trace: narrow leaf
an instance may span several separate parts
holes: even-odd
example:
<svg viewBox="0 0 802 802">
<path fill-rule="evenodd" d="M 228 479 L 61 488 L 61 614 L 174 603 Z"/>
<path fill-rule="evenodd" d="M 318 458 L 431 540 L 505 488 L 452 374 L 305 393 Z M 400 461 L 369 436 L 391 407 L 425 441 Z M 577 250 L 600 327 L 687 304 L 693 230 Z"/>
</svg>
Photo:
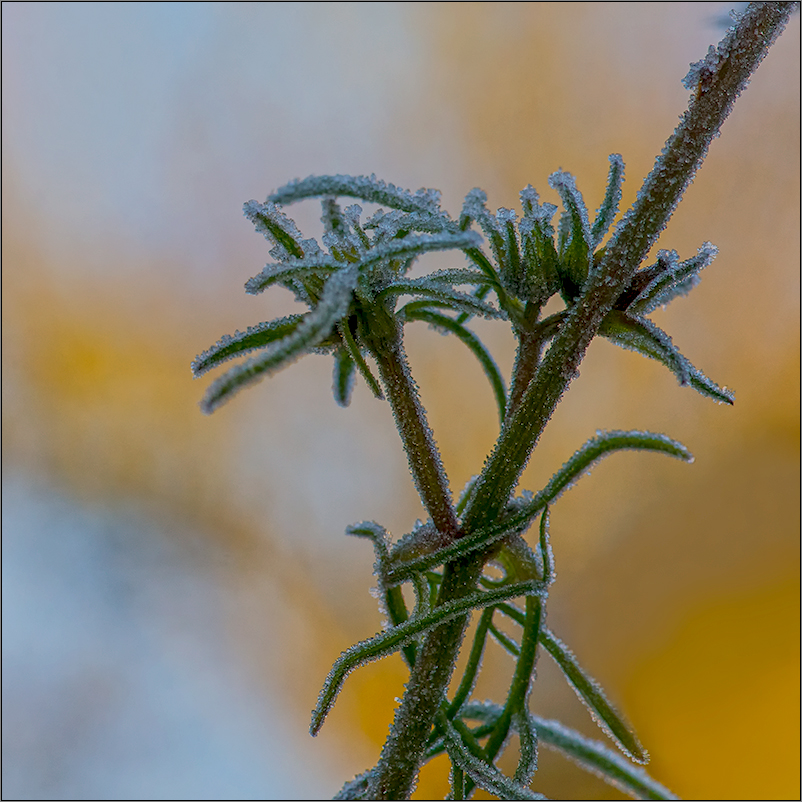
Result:
<svg viewBox="0 0 802 802">
<path fill-rule="evenodd" d="M 342 407 L 347 407 L 350 403 L 352 393 L 354 384 L 356 366 L 347 349 L 345 348 L 338 348 L 334 354 L 333 387 L 334 398 L 337 404 Z"/>
<path fill-rule="evenodd" d="M 293 332 L 277 343 L 262 356 L 252 358 L 226 372 L 210 386 L 201 404 L 202 412 L 209 414 L 241 389 L 286 366 L 326 338 L 336 323 L 348 310 L 357 277 L 355 271 L 342 270 L 328 280 L 318 306 L 304 317 Z"/>
<path fill-rule="evenodd" d="M 590 739 L 556 721 L 531 716 L 540 742 L 562 753 L 584 768 L 596 774 L 608 783 L 636 799 L 651 800 L 675 800 L 679 798 L 647 774 L 645 770 L 630 763 L 620 755 L 601 742 Z"/>
<path fill-rule="evenodd" d="M 346 677 L 352 670 L 365 663 L 383 657 L 396 651 L 411 640 L 447 621 L 464 614 L 475 608 L 484 608 L 517 596 L 543 593 L 543 586 L 539 581 L 530 580 L 487 591 L 475 591 L 460 598 L 436 607 L 427 615 L 410 619 L 352 647 L 341 655 L 335 663 L 325 682 L 312 717 L 311 734 L 316 735 L 333 704 Z"/>
<path fill-rule="evenodd" d="M 513 779 L 520 784 L 528 786 L 537 770 L 538 758 L 538 746 L 537 729 L 531 717 L 526 709 L 522 708 L 515 711 L 512 718 L 512 726 L 518 733 L 520 741 L 520 754 L 518 766 Z"/>
<path fill-rule="evenodd" d="M 453 318 L 424 308 L 413 308 L 409 311 L 406 305 L 400 311 L 407 320 L 420 320 L 453 333 L 471 350 L 480 363 L 490 383 L 494 393 L 501 423 L 503 424 L 506 402 L 506 389 L 499 369 L 492 356 L 476 335 Z"/>
<path fill-rule="evenodd" d="M 373 396 L 383 401 L 384 397 L 379 381 L 375 378 L 354 338 L 347 321 L 342 321 L 338 326 L 339 331 L 351 358 L 373 394 Z"/>
<path fill-rule="evenodd" d="M 586 705 L 595 721 L 614 741 L 629 758 L 639 763 L 648 763 L 648 755 L 632 729 L 609 701 L 598 682 L 591 677 L 582 669 L 573 653 L 547 628 L 541 628 L 539 640 L 556 662 L 579 697 Z"/>
<path fill-rule="evenodd" d="M 452 723 L 441 711 L 436 719 L 443 732 L 445 746 L 452 761 L 482 789 L 504 800 L 535 800 L 548 798 L 532 791 L 524 785 L 502 774 L 496 767 L 477 758 L 465 747 L 459 734 Z"/>
<path fill-rule="evenodd" d="M 479 300 L 474 296 L 463 293 L 441 285 L 427 283 L 426 279 L 414 279 L 406 280 L 400 279 L 394 281 L 378 293 L 377 300 L 389 296 L 412 295 L 447 304 L 447 306 L 455 311 L 467 311 L 471 314 L 477 314 L 489 318 L 496 318 L 503 317 L 503 312 Z"/>
<path fill-rule="evenodd" d="M 323 255 L 307 259 L 299 259 L 284 263 L 271 263 L 266 265 L 259 274 L 249 279 L 245 284 L 246 293 L 253 295 L 259 294 L 272 285 L 286 283 L 294 279 L 302 280 L 311 276 L 325 277 L 343 267 L 330 256 Z"/>
<path fill-rule="evenodd" d="M 541 718 L 530 713 L 529 718 L 535 728 L 539 742 L 562 753 L 584 768 L 596 774 L 610 784 L 637 799 L 662 800 L 679 799 L 675 795 L 648 775 L 642 767 L 633 765 L 618 753 L 603 743 L 586 737 L 556 721 Z M 481 727 L 474 730 L 474 734 L 484 733 L 494 726 L 503 713 L 503 706 L 494 703 L 473 701 L 466 704 L 461 711 L 461 718 L 482 722 Z M 427 754 L 428 758 L 434 756 L 436 743 Z M 512 725 L 515 729 L 515 718 Z"/>
<path fill-rule="evenodd" d="M 293 257 L 300 258 L 304 256 L 304 250 L 301 244 L 302 236 L 293 220 L 280 211 L 277 206 L 269 201 L 262 205 L 253 199 L 244 204 L 243 210 L 245 215 L 265 237 L 283 250 L 287 257 Z"/>
<path fill-rule="evenodd" d="M 389 569 L 385 578 L 388 585 L 397 584 L 407 579 L 414 572 L 426 570 L 489 545 L 499 539 L 513 533 L 522 533 L 527 529 L 533 519 L 546 505 L 551 503 L 597 461 L 612 452 L 622 450 L 647 450 L 661 452 L 691 462 L 693 458 L 689 451 L 681 444 L 661 434 L 635 431 L 609 431 L 599 433 L 584 444 L 561 468 L 552 478 L 544 489 L 534 496 L 530 502 L 521 505 L 520 510 L 485 528 L 467 534 L 453 543 L 437 551 L 393 564 Z"/>
<path fill-rule="evenodd" d="M 577 288 L 581 288 L 586 280 L 592 257 L 592 242 L 587 210 L 581 194 L 576 186 L 575 178 L 566 172 L 558 171 L 549 176 L 549 185 L 560 194 L 565 209 L 560 224 L 563 235 L 560 245 L 560 265 Z"/>
<path fill-rule="evenodd" d="M 598 332 L 619 346 L 632 350 L 657 361 L 669 368 L 676 376 L 681 386 L 689 385 L 703 395 L 707 396 L 720 403 L 734 404 L 734 397 L 731 391 L 720 387 L 691 364 L 689 360 L 680 353 L 667 334 L 646 318 L 629 316 L 625 311 L 612 310 L 605 318 Z"/>
<path fill-rule="evenodd" d="M 628 306 L 627 310 L 631 315 L 638 316 L 645 315 L 660 306 L 664 306 L 676 297 L 687 294 L 699 281 L 699 273 L 715 259 L 719 249 L 707 241 L 698 250 L 696 256 L 682 262 L 678 262 L 678 257 L 675 252 L 660 251 L 658 255 L 658 263 L 662 257 L 667 264 L 666 269 L 659 272 Z"/>
<path fill-rule="evenodd" d="M 414 193 L 377 179 L 375 175 L 368 176 L 331 175 L 329 176 L 310 176 L 302 180 L 293 180 L 270 195 L 267 200 L 277 204 L 286 205 L 308 198 L 325 196 L 338 197 L 342 196 L 355 198 L 408 212 L 418 212 L 433 215 L 444 215 L 439 207 L 440 193 L 433 189 L 420 189 Z"/>
<path fill-rule="evenodd" d="M 591 232 L 591 249 L 594 250 L 602 241 L 617 214 L 622 194 L 621 188 L 624 177 L 624 163 L 620 154 L 611 154 L 609 157 L 610 167 L 605 195 L 601 205 L 597 211 Z"/>
<path fill-rule="evenodd" d="M 304 315 L 296 314 L 266 322 L 250 327 L 244 332 L 237 332 L 233 335 L 225 335 L 212 347 L 195 358 L 191 365 L 195 378 L 228 360 L 238 357 L 256 349 L 262 348 L 289 335 L 295 330 L 302 319 Z"/>
</svg>

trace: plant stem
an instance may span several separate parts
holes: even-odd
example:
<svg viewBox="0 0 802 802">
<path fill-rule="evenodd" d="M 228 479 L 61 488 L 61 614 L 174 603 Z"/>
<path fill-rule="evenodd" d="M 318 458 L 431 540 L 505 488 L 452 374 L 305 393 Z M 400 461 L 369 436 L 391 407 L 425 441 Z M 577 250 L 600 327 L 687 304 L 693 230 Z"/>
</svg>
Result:
<svg viewBox="0 0 802 802">
<path fill-rule="evenodd" d="M 734 31 L 726 36 L 723 62 L 703 75 L 693 101 L 643 185 L 635 203 L 619 225 L 598 268 L 593 270 L 576 305 L 572 308 L 512 415 L 508 417 L 494 451 L 488 459 L 462 522 L 465 532 L 473 531 L 494 521 L 507 503 L 539 437 L 577 370 L 590 341 L 665 225 L 735 101 L 770 46 L 784 26 L 795 4 L 788 2 L 752 3 Z M 411 795 L 433 721 L 444 697 L 469 617 L 465 616 L 437 627 L 424 641 L 368 789 L 368 799 L 407 799 Z M 374 353 L 396 415 L 415 482 L 438 530 L 459 534 L 446 479 L 397 338 L 391 353 Z M 487 555 L 482 553 L 447 564 L 437 604 L 460 597 L 474 588 Z"/>
<path fill-rule="evenodd" d="M 400 327 L 388 313 L 384 320 L 371 320 L 367 330 L 372 332 L 371 350 L 378 366 L 387 397 L 390 403 L 408 460 L 414 482 L 423 503 L 438 531 L 454 539 L 459 533 L 459 526 L 452 502 L 447 477 L 418 395 L 417 388 L 411 375 L 402 342 Z"/>
<path fill-rule="evenodd" d="M 790 16 L 794 3 L 786 2 L 751 3 L 732 35 L 728 34 L 723 42 L 730 42 L 726 58 L 703 82 L 704 86 L 692 100 L 680 124 L 667 142 L 653 169 L 645 180 L 634 204 L 624 217 L 607 247 L 599 266 L 591 272 L 581 294 L 539 366 L 517 409 L 507 421 L 494 450 L 486 463 L 463 519 L 463 528 L 469 533 L 495 520 L 506 504 L 540 435 L 571 380 L 578 375 L 578 366 L 604 317 L 610 310 L 666 224 L 739 94 Z"/>
</svg>

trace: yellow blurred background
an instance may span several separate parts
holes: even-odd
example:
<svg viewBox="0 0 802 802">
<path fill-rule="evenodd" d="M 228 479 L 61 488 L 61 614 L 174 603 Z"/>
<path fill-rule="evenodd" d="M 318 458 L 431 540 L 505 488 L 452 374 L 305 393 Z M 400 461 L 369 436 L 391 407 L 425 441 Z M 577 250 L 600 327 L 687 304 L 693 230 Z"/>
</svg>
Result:
<svg viewBox="0 0 802 802">
<path fill-rule="evenodd" d="M 241 203 L 309 173 L 375 174 L 407 188 L 438 187 L 453 216 L 471 187 L 486 189 L 491 207 L 517 207 L 517 192 L 529 182 L 550 202 L 547 176 L 559 167 L 574 173 L 591 211 L 602 201 L 609 153 L 622 153 L 627 169 L 623 206 L 628 206 L 688 101 L 680 79 L 726 28 L 727 3 L 509 3 L 3 4 L 3 505 L 4 793 L 21 798 L 321 798 L 375 762 L 406 675 L 398 656 L 355 671 L 317 740 L 305 734 L 321 682 L 340 650 L 378 630 L 369 546 L 342 534 L 347 524 L 373 518 L 399 537 L 422 515 L 388 409 L 358 384 L 349 410 L 334 406 L 330 360 L 310 356 L 205 418 L 196 407 L 208 380 L 192 382 L 188 363 L 223 334 L 289 312 L 294 304 L 283 290 L 248 298 L 241 286 L 269 260 L 266 244 L 241 215 Z M 694 799 L 795 799 L 799 786 L 799 15 L 794 17 L 739 101 L 659 244 L 687 258 L 707 239 L 720 249 L 695 292 L 653 316 L 696 366 L 737 393 L 734 408 L 723 408 L 678 385 L 666 369 L 603 342 L 594 343 L 524 475 L 522 486 L 536 490 L 596 428 L 637 428 L 664 432 L 688 445 L 697 459 L 692 466 L 650 455 L 622 454 L 604 462 L 553 507 L 551 527 L 558 574 L 549 605 L 549 622 L 624 711 L 652 755 L 651 774 L 681 796 Z M 406 334 L 411 363 L 455 492 L 480 469 L 498 431 L 491 392 L 477 365 L 461 344 L 413 324 Z M 534 787 L 554 799 L 623 798 L 613 789 L 545 750 Z M 590 718 L 544 656 L 531 702 L 533 711 L 596 735 Z M 501 699 L 511 666 L 503 654 L 489 653 L 477 695 Z M 514 344 L 501 323 L 476 324 L 508 376 Z M 448 766 L 438 760 L 421 775 L 418 799 L 445 795 Z M 319 235 L 318 208 L 309 204 L 290 210 L 307 235 Z"/>
</svg>

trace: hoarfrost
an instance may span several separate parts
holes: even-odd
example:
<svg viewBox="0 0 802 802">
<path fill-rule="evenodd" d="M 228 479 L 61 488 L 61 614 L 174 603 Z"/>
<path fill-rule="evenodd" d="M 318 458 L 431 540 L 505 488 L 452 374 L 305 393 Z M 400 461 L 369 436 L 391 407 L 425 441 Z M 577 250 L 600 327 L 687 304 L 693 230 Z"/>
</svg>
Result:
<svg viewBox="0 0 802 802">
<path fill-rule="evenodd" d="M 434 189 L 419 189 L 414 193 L 377 179 L 374 173 L 369 176 L 334 175 L 330 176 L 310 176 L 304 179 L 295 179 L 268 196 L 268 202 L 284 205 L 308 198 L 323 196 L 338 197 L 342 196 L 351 197 L 405 211 L 439 214 L 440 192 Z"/>
</svg>

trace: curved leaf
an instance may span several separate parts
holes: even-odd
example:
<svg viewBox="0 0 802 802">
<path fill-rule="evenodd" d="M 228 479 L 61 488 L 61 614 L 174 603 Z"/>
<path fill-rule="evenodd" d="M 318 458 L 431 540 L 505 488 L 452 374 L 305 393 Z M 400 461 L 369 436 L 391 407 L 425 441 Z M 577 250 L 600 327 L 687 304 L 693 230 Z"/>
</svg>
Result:
<svg viewBox="0 0 802 802">
<path fill-rule="evenodd" d="M 291 363 L 329 336 L 337 321 L 347 313 L 357 278 L 356 271 L 346 269 L 338 272 L 327 281 L 319 304 L 310 312 L 306 314 L 293 332 L 278 342 L 263 355 L 250 359 L 226 372 L 211 385 L 201 403 L 201 410 L 208 415 L 240 390 Z"/>
<path fill-rule="evenodd" d="M 409 578 L 413 573 L 426 570 L 460 556 L 465 556 L 475 550 L 489 545 L 499 539 L 513 533 L 522 533 L 527 529 L 533 519 L 545 506 L 553 501 L 597 461 L 608 454 L 621 450 L 646 450 L 660 452 L 691 462 L 693 458 L 689 451 L 680 443 L 662 434 L 634 431 L 609 431 L 599 433 L 584 444 L 555 474 L 544 489 L 520 507 L 518 511 L 503 518 L 489 527 L 467 534 L 442 549 L 391 565 L 385 578 L 388 585 L 397 584 Z"/>
<path fill-rule="evenodd" d="M 600 244 L 617 214 L 622 194 L 621 188 L 624 178 L 624 163 L 620 154 L 611 154 L 609 157 L 610 167 L 605 195 L 601 205 L 597 211 L 590 235 L 591 249 L 594 250 Z"/>
<path fill-rule="evenodd" d="M 294 221 L 279 210 L 275 204 L 269 201 L 263 204 L 251 199 L 245 203 L 243 207 L 244 214 L 265 237 L 279 247 L 287 257 L 295 257 L 300 258 L 304 256 L 304 250 L 301 244 L 302 236 Z"/>
<path fill-rule="evenodd" d="M 487 591 L 475 591 L 465 596 L 434 608 L 431 612 L 424 616 L 412 618 L 377 635 L 373 638 L 358 643 L 342 654 L 334 664 L 325 682 L 312 717 L 310 733 L 316 735 L 333 704 L 347 675 L 360 665 L 395 652 L 413 639 L 447 621 L 464 614 L 475 608 L 484 608 L 517 596 L 544 593 L 542 583 L 535 580 L 527 580 Z"/>
<path fill-rule="evenodd" d="M 213 368 L 228 360 L 241 356 L 249 352 L 266 346 L 291 334 L 298 326 L 304 315 L 297 314 L 280 318 L 250 327 L 244 332 L 237 332 L 233 335 L 225 335 L 212 347 L 195 358 L 191 365 L 193 373 L 196 378 Z"/>
<path fill-rule="evenodd" d="M 425 308 L 413 308 L 408 311 L 408 305 L 400 311 L 407 320 L 420 320 L 453 333 L 472 351 L 479 361 L 490 383 L 494 393 L 501 423 L 503 424 L 506 405 L 506 389 L 499 369 L 492 356 L 475 334 L 466 328 L 455 319 Z"/>
<path fill-rule="evenodd" d="M 483 761 L 475 756 L 467 749 L 454 725 L 441 711 L 438 715 L 437 721 L 441 728 L 445 747 L 452 761 L 479 787 L 503 800 L 540 800 L 548 798 L 532 791 L 524 785 L 504 775 L 493 765 Z"/>
<path fill-rule="evenodd" d="M 419 212 L 434 215 L 444 215 L 439 206 L 440 192 L 433 189 L 420 189 L 414 193 L 377 179 L 374 173 L 370 176 L 331 175 L 325 176 L 310 176 L 302 180 L 293 180 L 268 196 L 268 201 L 278 204 L 285 205 L 309 198 L 323 196 L 342 197 L 352 197 L 409 212 Z"/>
<path fill-rule="evenodd" d="M 355 373 L 356 366 L 347 349 L 345 348 L 337 348 L 334 354 L 333 387 L 334 398 L 337 404 L 342 407 L 347 407 L 350 403 L 354 385 Z"/>
<path fill-rule="evenodd" d="M 605 318 L 598 332 L 618 345 L 654 359 L 669 368 L 676 376 L 681 386 L 690 385 L 694 389 L 720 403 L 734 404 L 734 397 L 731 391 L 721 388 L 690 363 L 673 344 L 670 337 L 663 331 L 646 318 L 631 316 L 625 312 L 613 309 Z"/>
<path fill-rule="evenodd" d="M 581 700 L 588 708 L 595 721 L 614 741 L 629 758 L 638 763 L 647 763 L 649 758 L 635 733 L 609 701 L 600 685 L 582 669 L 573 653 L 547 628 L 541 628 L 539 635 L 539 641 L 554 659 Z"/>
</svg>

